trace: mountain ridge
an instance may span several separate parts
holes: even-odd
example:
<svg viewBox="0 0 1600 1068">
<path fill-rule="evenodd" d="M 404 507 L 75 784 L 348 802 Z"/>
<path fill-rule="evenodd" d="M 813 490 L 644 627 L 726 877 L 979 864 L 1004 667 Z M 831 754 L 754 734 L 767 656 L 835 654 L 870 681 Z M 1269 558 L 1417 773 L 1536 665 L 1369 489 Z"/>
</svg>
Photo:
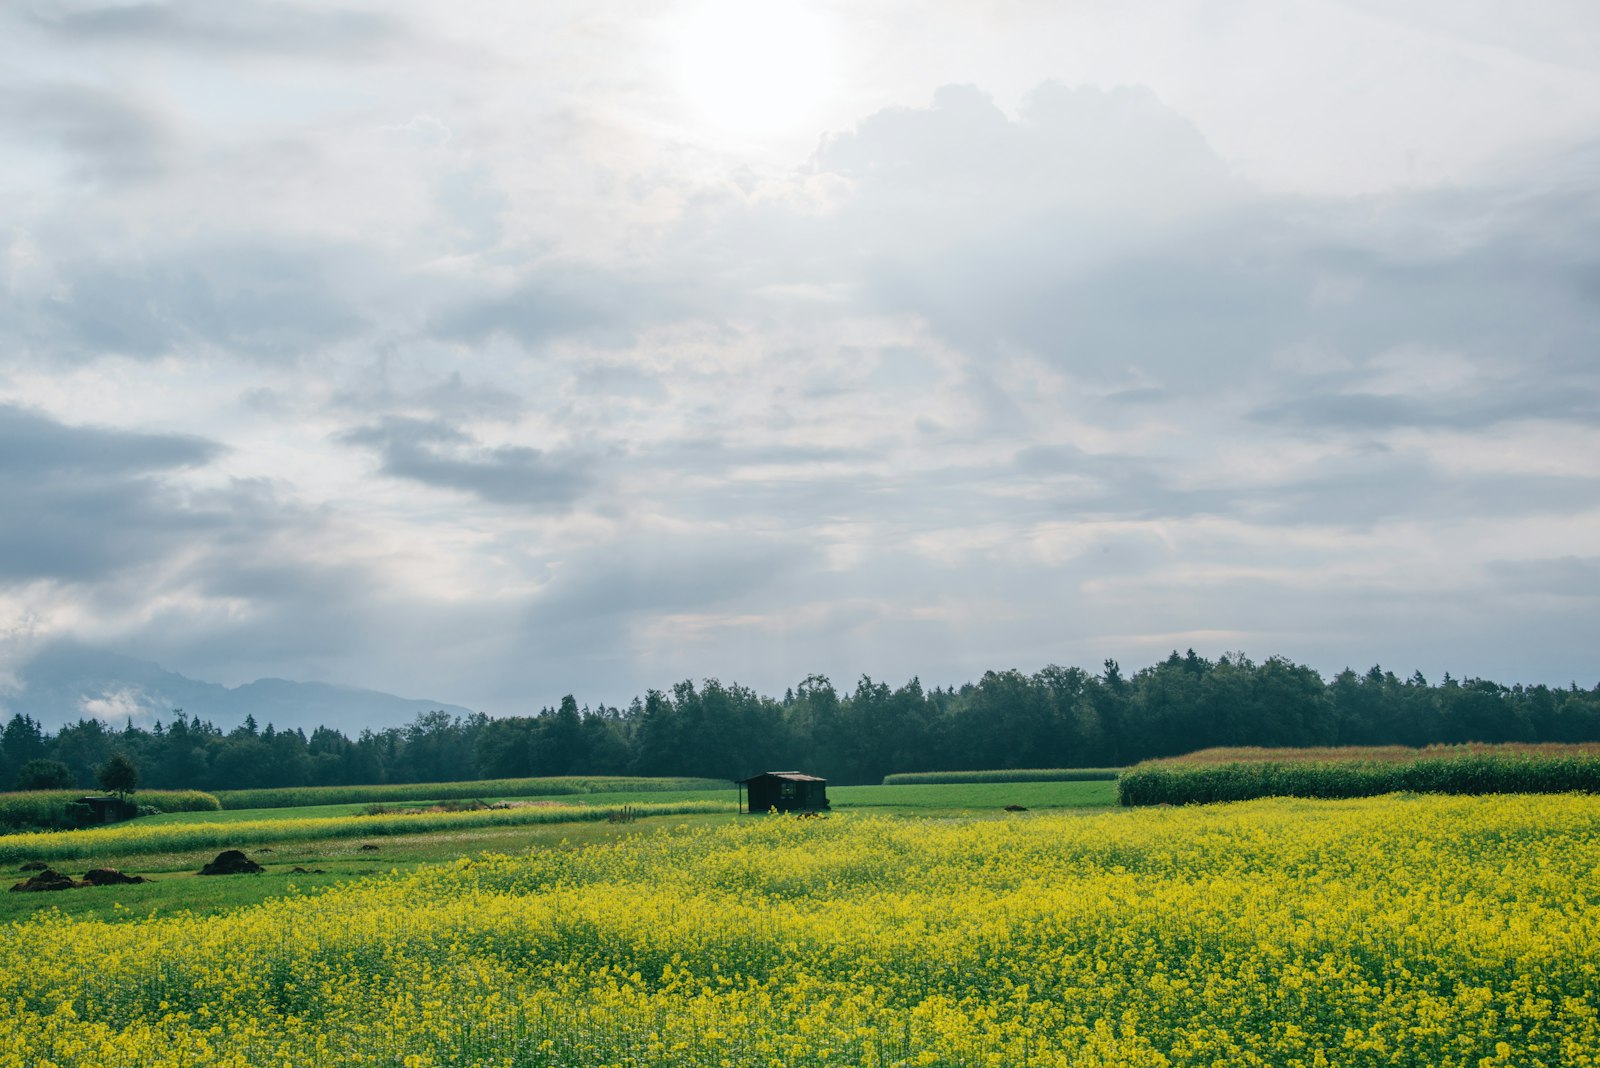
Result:
<svg viewBox="0 0 1600 1068">
<path fill-rule="evenodd" d="M 0 706 L 6 718 L 15 713 L 28 714 L 51 731 L 84 718 L 120 725 L 130 719 L 140 727 L 169 718 L 177 708 L 228 731 L 252 715 L 262 728 L 269 723 L 281 730 L 311 730 L 318 726 L 334 727 L 351 735 L 363 729 L 381 730 L 406 724 L 425 711 L 442 710 L 455 715 L 472 715 L 471 709 L 439 701 L 403 697 L 376 690 L 334 683 L 264 677 L 232 687 L 171 672 L 157 663 L 75 643 L 57 642 L 41 649 L 15 672 L 16 685 L 0 695 Z"/>
</svg>

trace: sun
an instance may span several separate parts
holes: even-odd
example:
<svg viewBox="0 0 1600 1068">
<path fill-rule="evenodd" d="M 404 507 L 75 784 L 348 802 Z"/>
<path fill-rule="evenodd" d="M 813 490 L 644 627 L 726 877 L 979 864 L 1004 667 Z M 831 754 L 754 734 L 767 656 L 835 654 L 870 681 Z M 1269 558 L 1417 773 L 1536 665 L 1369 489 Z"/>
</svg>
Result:
<svg viewBox="0 0 1600 1068">
<path fill-rule="evenodd" d="M 710 0 L 694 7 L 678 36 L 676 77 L 680 91 L 699 122 L 745 137 L 788 132 L 810 120 L 830 90 L 829 35 L 825 20 L 813 7 L 793 0 Z"/>
</svg>

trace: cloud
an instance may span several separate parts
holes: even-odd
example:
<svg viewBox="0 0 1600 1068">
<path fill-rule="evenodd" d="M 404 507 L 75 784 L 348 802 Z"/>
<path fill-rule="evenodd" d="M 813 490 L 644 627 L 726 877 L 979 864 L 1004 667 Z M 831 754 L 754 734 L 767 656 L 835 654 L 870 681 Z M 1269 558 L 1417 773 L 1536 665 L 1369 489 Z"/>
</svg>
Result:
<svg viewBox="0 0 1600 1068">
<path fill-rule="evenodd" d="M 365 324 L 340 276 L 356 271 L 347 250 L 259 239 L 205 246 L 165 248 L 153 255 L 69 260 L 55 267 L 64 284 L 52 291 L 13 294 L 10 311 L 35 354 L 45 359 L 80 361 L 108 355 L 150 359 L 206 347 L 239 356 L 281 361 L 293 360 L 351 336 Z"/>
<path fill-rule="evenodd" d="M 1560 598 L 1591 599 L 1600 598 L 1600 556 L 1575 556 L 1491 561 L 1487 566 L 1488 572 L 1502 583 L 1508 596 L 1535 594 Z"/>
<path fill-rule="evenodd" d="M 1460 429 L 1482 429 L 1506 422 L 1530 419 L 1587 422 L 1600 421 L 1600 383 L 1569 381 L 1563 387 L 1543 386 L 1539 383 L 1514 383 L 1508 392 L 1477 392 L 1465 397 L 1424 397 L 1358 392 L 1315 393 L 1256 410 L 1250 417 L 1289 428 L 1376 431 L 1404 427 L 1434 427 Z"/>
<path fill-rule="evenodd" d="M 224 446 L 200 438 L 68 425 L 22 407 L 0 404 L 0 492 L 7 502 L 6 519 L 0 523 L 0 582 L 58 579 L 81 582 L 103 580 L 127 568 L 162 558 L 190 538 L 217 528 L 220 517 L 190 508 L 164 477 L 211 461 L 223 454 Z"/>
<path fill-rule="evenodd" d="M 53 478 L 74 475 L 111 478 L 130 476 L 208 463 L 224 451 L 220 444 L 193 436 L 134 432 L 110 428 L 69 426 L 33 410 L 11 404 L 0 404 L 0 477 L 20 478 L 44 475 Z"/>
<path fill-rule="evenodd" d="M 820 224 L 828 239 L 852 254 L 821 263 L 854 272 L 861 305 L 918 314 L 952 344 L 977 357 L 1018 346 L 1070 372 L 1114 383 L 1132 371 L 1147 377 L 1137 388 L 1175 388 L 1190 393 L 1235 390 L 1236 375 L 1267 372 L 1276 355 L 1297 345 L 1320 344 L 1359 362 L 1404 345 L 1464 351 L 1507 370 L 1523 410 L 1555 415 L 1564 407 L 1587 412 L 1597 386 L 1587 356 L 1600 342 L 1600 322 L 1592 314 L 1600 271 L 1600 198 L 1572 181 L 1388 194 L 1358 203 L 1266 196 L 1235 178 L 1194 129 L 1143 89 L 1072 90 L 1046 85 L 1037 90 L 1014 119 L 971 87 L 945 87 L 927 108 L 885 109 L 822 144 L 812 166 L 850 180 L 851 197 Z M 1306 415 L 1361 420 L 1450 420 L 1446 412 L 1409 408 L 1405 399 L 1322 403 L 1297 395 Z M 1542 164 L 1544 174 L 1592 174 L 1591 152 L 1582 146 Z M 1503 394 L 1490 402 L 1490 417 L 1517 418 Z M 1469 400 L 1454 417 L 1474 418 Z"/>
<path fill-rule="evenodd" d="M 434 316 L 428 331 L 435 338 L 480 345 L 504 335 L 529 350 L 540 349 L 555 339 L 578 335 L 608 346 L 628 345 L 644 325 L 671 320 L 686 311 L 679 285 L 662 272 L 649 276 L 580 262 L 569 264 L 532 264 L 520 271 L 522 277 L 492 295 L 469 297 L 451 302 Z"/>
<path fill-rule="evenodd" d="M 168 0 L 146 3 L 36 3 L 27 15 L 32 24 L 64 42 L 121 44 L 132 47 L 185 47 L 212 52 L 334 56 L 344 59 L 369 54 L 396 43 L 403 35 L 401 24 L 389 17 L 368 11 L 328 6 L 306 7 L 287 3 L 238 0 L 220 6 L 200 0 Z"/>
<path fill-rule="evenodd" d="M 348 432 L 341 437 L 345 443 L 375 449 L 381 458 L 381 471 L 389 476 L 477 496 L 483 500 L 541 510 L 566 511 L 592 484 L 587 461 L 571 455 L 555 454 L 522 445 L 484 446 L 469 435 L 441 422 L 392 416 L 378 424 Z"/>
<path fill-rule="evenodd" d="M 1429 671 L 1426 614 L 1449 618 L 1451 642 L 1492 630 L 1510 590 L 1588 589 L 1600 396 L 1600 208 L 1583 151 L 1539 162 L 1530 177 L 1345 200 L 1261 193 L 1208 143 L 1205 107 L 1164 89 L 1040 87 L 1020 97 L 957 85 L 866 115 L 789 168 L 729 158 L 639 103 L 649 71 L 627 69 L 625 94 L 588 67 L 557 91 L 545 66 L 489 48 L 479 69 L 395 23 L 321 8 L 187 3 L 34 7 L 27 39 L 54 53 L 49 87 L 88 52 L 106 57 L 105 82 L 0 118 L 106 188 L 7 177 L 29 194 L 0 276 L 0 324 L 19 356 L 0 371 L 0 396 L 50 406 L 0 408 L 0 479 L 16 508 L 0 529 L 0 610 L 37 613 L 47 632 L 114 644 L 203 678 L 318 677 L 517 712 L 570 689 L 610 702 L 681 676 L 715 673 L 772 689 L 814 670 L 960 681 L 988 667 L 1137 656 L 1176 634 L 1227 634 L 1258 652 L 1389 661 L 1385 640 Z M 151 62 L 206 95 L 140 94 Z M 1582 638 L 1582 597 L 1561 596 L 1546 611 Z M 1592 644 L 1557 635 L 1548 661 L 1582 662 Z M 196 438 L 138 429 L 193 425 Z"/>
<path fill-rule="evenodd" d="M 103 693 L 96 697 L 84 696 L 80 698 L 79 707 L 84 714 L 109 724 L 119 726 L 128 721 L 142 721 L 161 710 L 149 701 L 144 694 L 133 688 L 124 687 Z"/>
<path fill-rule="evenodd" d="M 330 401 L 335 407 L 361 412 L 396 410 L 421 411 L 442 421 L 485 420 L 513 421 L 529 408 L 528 400 L 513 392 L 487 383 L 469 381 L 458 371 L 453 371 L 424 385 L 408 389 L 396 388 L 385 378 L 375 383 L 367 383 L 337 392 Z M 273 399 L 262 395 L 261 403 L 271 403 Z"/>
<path fill-rule="evenodd" d="M 840 174 L 859 183 L 859 197 L 873 210 L 893 210 L 897 195 L 911 193 L 895 214 L 924 214 L 937 203 L 944 232 L 972 228 L 1014 212 L 1070 212 L 1131 225 L 1147 211 L 1169 219 L 1232 198 L 1237 183 L 1197 130 L 1144 87 L 1124 86 L 1106 90 L 1045 83 L 1028 94 L 1016 119 L 1011 119 L 978 87 L 951 85 L 936 90 L 930 108 L 889 108 L 869 116 L 850 131 L 826 137 L 813 160 L 814 169 Z"/>
<path fill-rule="evenodd" d="M 137 97 L 86 84 L 60 82 L 7 85 L 0 92 L 0 139 L 9 140 L 17 162 L 50 148 L 70 161 L 69 170 L 79 181 L 114 186 L 158 178 L 170 163 L 174 137 L 167 123 L 155 112 L 138 104 Z"/>
</svg>

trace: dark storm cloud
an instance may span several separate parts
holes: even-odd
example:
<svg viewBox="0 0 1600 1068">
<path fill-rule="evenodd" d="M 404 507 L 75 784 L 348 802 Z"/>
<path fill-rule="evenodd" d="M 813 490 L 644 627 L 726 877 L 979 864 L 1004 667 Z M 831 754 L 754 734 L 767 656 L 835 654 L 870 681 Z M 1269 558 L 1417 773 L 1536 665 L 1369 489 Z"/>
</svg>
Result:
<svg viewBox="0 0 1600 1068">
<path fill-rule="evenodd" d="M 154 358 L 199 345 L 212 346 L 233 354 L 266 359 L 293 359 L 351 335 L 364 325 L 363 317 L 340 293 L 332 275 L 355 253 L 343 249 L 262 242 L 243 242 L 197 249 L 170 249 L 145 258 L 73 262 L 63 265 L 64 291 L 27 299 L 14 295 L 10 312 L 35 351 L 47 358 L 88 359 L 104 355 Z"/>
<path fill-rule="evenodd" d="M 218 514 L 192 509 L 162 481 L 162 476 L 180 469 L 206 464 L 223 452 L 220 445 L 197 438 L 65 425 L 36 412 L 0 404 L 0 491 L 6 502 L 6 518 L 0 522 L 0 581 L 21 582 L 45 578 L 79 581 L 103 579 L 124 568 L 163 557 L 190 535 L 219 526 Z"/>
<path fill-rule="evenodd" d="M 10 140 L 17 149 L 52 148 L 72 160 L 72 172 L 78 179 L 100 184 L 115 185 L 155 178 L 166 169 L 171 146 L 170 132 L 161 117 L 138 105 L 129 95 L 80 84 L 58 83 L 0 86 L 0 139 Z"/>
<path fill-rule="evenodd" d="M 179 47 L 233 53 L 279 53 L 299 56 L 326 54 L 347 57 L 369 53 L 396 42 L 403 35 L 399 23 L 383 15 L 330 6 L 306 7 L 293 4 L 235 0 L 220 4 L 199 0 L 172 0 L 168 2 L 116 4 L 35 3 L 27 17 L 33 25 L 66 42 L 125 43 L 131 46 Z"/>
<path fill-rule="evenodd" d="M 393 417 L 376 425 L 349 432 L 341 437 L 345 443 L 375 449 L 381 458 L 381 471 L 387 475 L 473 495 L 497 503 L 527 506 L 544 511 L 566 511 L 592 484 L 588 462 L 575 456 L 554 454 L 525 446 L 484 446 L 468 435 L 442 422 Z"/>
</svg>

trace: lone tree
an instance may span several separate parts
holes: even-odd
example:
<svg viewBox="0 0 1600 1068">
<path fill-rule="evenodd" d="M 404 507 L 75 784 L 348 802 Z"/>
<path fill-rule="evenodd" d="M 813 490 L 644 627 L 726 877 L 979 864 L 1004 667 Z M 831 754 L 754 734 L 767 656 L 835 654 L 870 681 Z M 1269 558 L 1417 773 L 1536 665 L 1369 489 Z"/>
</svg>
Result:
<svg viewBox="0 0 1600 1068">
<path fill-rule="evenodd" d="M 45 759 L 32 759 L 23 765 L 17 776 L 16 787 L 19 791 L 72 789 L 76 784 L 75 778 L 70 769 L 62 762 Z"/>
<path fill-rule="evenodd" d="M 101 789 L 124 798 L 136 789 L 139 779 L 139 773 L 136 765 L 127 757 L 117 752 L 98 768 L 96 774 L 97 782 Z"/>
</svg>

